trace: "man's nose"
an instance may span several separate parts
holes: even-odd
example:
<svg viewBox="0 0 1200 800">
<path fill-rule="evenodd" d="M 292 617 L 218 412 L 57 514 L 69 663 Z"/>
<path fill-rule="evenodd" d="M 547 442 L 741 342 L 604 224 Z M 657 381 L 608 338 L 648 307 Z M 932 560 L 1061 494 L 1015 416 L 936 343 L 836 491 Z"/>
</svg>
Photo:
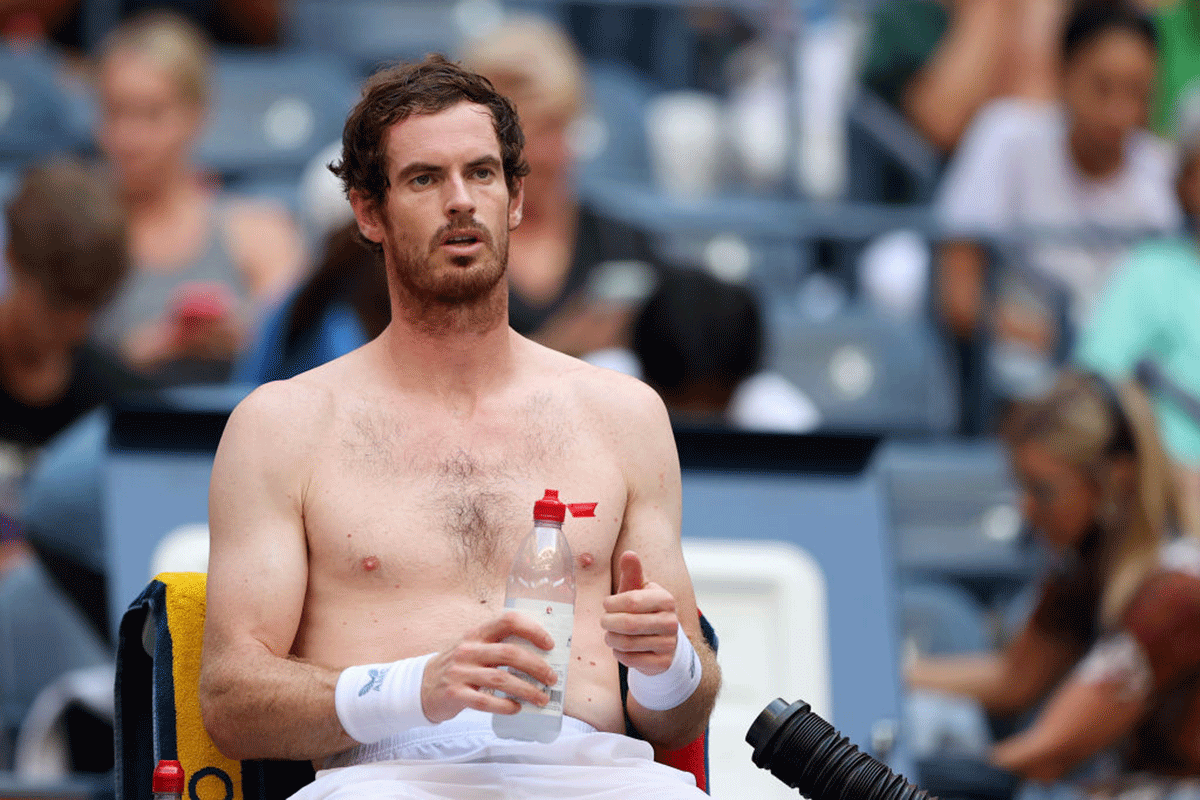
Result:
<svg viewBox="0 0 1200 800">
<path fill-rule="evenodd" d="M 459 176 L 446 182 L 448 194 L 446 201 L 446 213 L 452 217 L 463 215 L 473 218 L 475 210 L 475 203 L 466 181 Z"/>
</svg>

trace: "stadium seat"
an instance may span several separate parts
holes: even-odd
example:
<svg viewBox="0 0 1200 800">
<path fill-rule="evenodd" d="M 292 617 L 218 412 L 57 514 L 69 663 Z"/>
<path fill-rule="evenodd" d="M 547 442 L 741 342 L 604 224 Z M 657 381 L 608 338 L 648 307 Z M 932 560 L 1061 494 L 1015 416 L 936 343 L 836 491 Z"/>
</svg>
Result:
<svg viewBox="0 0 1200 800">
<path fill-rule="evenodd" d="M 904 643 L 925 655 L 947 655 L 983 652 L 992 649 L 987 621 L 983 609 L 975 599 L 962 588 L 953 584 L 929 580 L 902 582 L 900 590 L 900 628 Z"/>
<path fill-rule="evenodd" d="M 25 720 L 38 693 L 60 676 L 73 670 L 112 662 L 112 650 L 103 642 L 77 608 L 59 592 L 48 575 L 35 560 L 15 567 L 0 578 L 0 743 L 8 741 L 10 747 L 15 745 L 17 732 Z M 0 764 L 11 762 L 12 754 L 0 752 Z"/>
<path fill-rule="evenodd" d="M 862 202 L 892 202 L 929 203 L 933 199 L 943 162 L 942 156 L 898 111 L 869 89 L 859 86 L 858 93 L 847 112 L 848 177 L 848 200 Z"/>
<path fill-rule="evenodd" d="M 826 430 L 905 435 L 932 435 L 952 433 L 958 421 L 957 397 L 948 369 L 931 332 L 920 322 L 900 322 L 856 310 L 838 314 L 827 320 L 807 320 L 798 314 L 773 311 L 767 315 L 768 356 L 767 367 L 787 377 L 817 404 Z"/>
<path fill-rule="evenodd" d="M 239 180 L 261 180 L 265 178 L 297 178 L 312 157 L 330 142 L 340 138 L 346 115 L 358 98 L 358 81 L 339 61 L 313 53 L 287 53 L 257 54 L 221 50 L 216 60 L 214 99 L 209 121 L 196 153 L 200 163 L 235 183 Z"/>
<path fill-rule="evenodd" d="M 58 85 L 53 59 L 38 52 L 18 52 L 0 45 L 0 164 L 7 164 L 9 169 L 47 155 L 79 149 L 83 143 L 73 122 L 78 117 L 68 98 Z"/>
<path fill-rule="evenodd" d="M 590 86 L 590 110 L 578 127 L 579 143 L 581 150 L 580 180 L 584 187 L 598 179 L 625 184 L 651 185 L 650 157 L 644 122 L 647 105 L 655 90 L 646 79 L 628 67 L 612 63 L 591 63 L 588 68 L 588 79 Z"/>
<path fill-rule="evenodd" d="M 1037 572 L 1038 552 L 1026 536 L 1005 456 L 999 443 L 992 441 L 931 443 L 891 443 L 883 449 L 878 464 L 896 547 L 898 568 L 905 577 L 949 581 L 964 587 L 989 607 L 1019 591 Z"/>
<path fill-rule="evenodd" d="M 339 57 L 363 75 L 368 74 L 381 64 L 402 60 L 419 59 L 429 52 L 455 53 L 468 30 L 463 23 L 485 24 L 490 20 L 478 18 L 479 13 L 488 14 L 499 5 L 441 2 L 425 0 L 292 0 L 287 7 L 284 29 L 285 43 L 298 50 L 318 51 Z"/>
</svg>

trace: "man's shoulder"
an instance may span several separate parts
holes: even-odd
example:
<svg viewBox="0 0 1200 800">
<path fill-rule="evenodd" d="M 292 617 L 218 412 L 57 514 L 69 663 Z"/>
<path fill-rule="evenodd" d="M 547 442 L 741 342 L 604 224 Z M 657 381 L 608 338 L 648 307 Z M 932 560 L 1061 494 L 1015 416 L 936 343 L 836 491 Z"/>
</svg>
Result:
<svg viewBox="0 0 1200 800">
<path fill-rule="evenodd" d="M 240 436 L 277 442 L 277 444 L 299 444 L 326 426 L 335 414 L 336 396 L 330 384 L 310 372 L 289 379 L 269 382 L 258 387 L 239 403 L 231 415 L 229 427 Z"/>
</svg>

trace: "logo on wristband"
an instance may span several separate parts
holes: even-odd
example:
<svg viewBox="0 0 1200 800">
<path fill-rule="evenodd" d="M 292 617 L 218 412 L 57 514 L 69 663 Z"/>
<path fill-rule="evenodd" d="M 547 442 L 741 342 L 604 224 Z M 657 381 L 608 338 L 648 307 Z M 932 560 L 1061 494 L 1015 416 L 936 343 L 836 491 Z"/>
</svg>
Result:
<svg viewBox="0 0 1200 800">
<path fill-rule="evenodd" d="M 374 668 L 368 669 L 369 680 L 358 692 L 359 697 L 366 695 L 370 690 L 382 691 L 382 682 L 388 671 L 388 667 L 378 669 Z"/>
</svg>

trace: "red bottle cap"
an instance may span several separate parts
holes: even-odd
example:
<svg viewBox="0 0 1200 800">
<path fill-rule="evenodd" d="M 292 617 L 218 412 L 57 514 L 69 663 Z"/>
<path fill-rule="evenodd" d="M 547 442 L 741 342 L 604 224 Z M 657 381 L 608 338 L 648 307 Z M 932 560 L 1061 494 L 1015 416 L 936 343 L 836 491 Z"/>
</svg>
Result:
<svg viewBox="0 0 1200 800">
<path fill-rule="evenodd" d="M 547 489 L 543 498 L 535 502 L 533 514 L 535 521 L 546 521 L 562 523 L 565 518 L 567 506 L 558 499 L 558 490 Z"/>
<path fill-rule="evenodd" d="M 182 795 L 185 790 L 185 776 L 179 760 L 160 760 L 153 774 L 152 793 L 175 794 Z"/>
</svg>

